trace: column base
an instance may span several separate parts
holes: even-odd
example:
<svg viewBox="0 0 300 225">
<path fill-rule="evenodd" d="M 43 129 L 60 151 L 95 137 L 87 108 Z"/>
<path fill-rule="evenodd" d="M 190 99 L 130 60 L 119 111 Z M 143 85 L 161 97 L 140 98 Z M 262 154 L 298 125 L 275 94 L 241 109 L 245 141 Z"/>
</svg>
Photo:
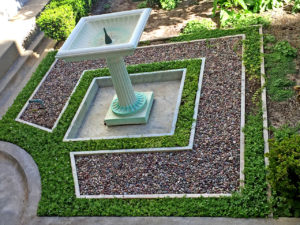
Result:
<svg viewBox="0 0 300 225">
<path fill-rule="evenodd" d="M 146 97 L 147 101 L 145 106 L 141 110 L 134 114 L 123 116 L 115 114 L 110 107 L 105 117 L 104 121 L 107 126 L 125 125 L 132 124 L 144 124 L 148 122 L 149 117 L 153 102 L 153 92 L 140 92 L 143 93 Z M 117 98 L 116 94 L 113 99 L 113 101 Z"/>
<path fill-rule="evenodd" d="M 143 109 L 146 105 L 147 99 L 143 92 L 135 92 L 136 100 L 134 103 L 134 104 L 127 106 L 120 106 L 119 103 L 118 98 L 114 98 L 111 105 L 111 108 L 114 113 L 120 116 L 126 116 L 135 114 L 139 111 Z"/>
</svg>

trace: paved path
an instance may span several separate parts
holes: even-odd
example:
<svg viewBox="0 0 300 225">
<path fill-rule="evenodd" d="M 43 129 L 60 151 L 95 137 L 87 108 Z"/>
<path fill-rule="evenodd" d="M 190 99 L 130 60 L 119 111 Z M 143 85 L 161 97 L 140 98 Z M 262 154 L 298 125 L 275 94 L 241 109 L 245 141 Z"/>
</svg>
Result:
<svg viewBox="0 0 300 225">
<path fill-rule="evenodd" d="M 38 169 L 32 158 L 26 151 L 15 145 L 10 143 L 0 141 L 0 225 L 118 225 L 141 225 L 169 225 L 173 224 L 186 225 L 267 225 L 300 225 L 300 219 L 294 218 L 281 218 L 277 220 L 273 219 L 243 219 L 225 218 L 193 217 L 189 218 L 177 217 L 37 217 L 36 212 L 41 192 L 41 188 L 40 177 Z"/>
<path fill-rule="evenodd" d="M 0 151 L 0 219 L 1 217 L 0 224 L 3 225 L 10 225 L 17 224 L 20 220 L 23 213 L 24 203 L 27 194 L 26 192 L 27 186 L 24 182 L 23 177 L 21 173 L 21 169 L 16 161 L 8 155 Z"/>
</svg>

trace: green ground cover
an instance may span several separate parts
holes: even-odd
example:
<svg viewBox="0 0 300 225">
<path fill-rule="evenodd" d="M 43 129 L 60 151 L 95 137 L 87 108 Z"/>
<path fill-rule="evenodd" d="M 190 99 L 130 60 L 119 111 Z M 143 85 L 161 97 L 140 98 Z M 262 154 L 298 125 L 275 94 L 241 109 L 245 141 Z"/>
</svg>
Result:
<svg viewBox="0 0 300 225">
<path fill-rule="evenodd" d="M 176 134 L 172 137 L 164 137 L 134 138 L 118 140 L 100 140 L 73 142 L 62 142 L 63 137 L 90 83 L 94 77 L 108 75 L 108 69 L 87 72 L 83 77 L 76 91 L 72 96 L 68 107 L 62 116 L 57 126 L 52 133 L 48 132 L 14 121 L 18 114 L 51 65 L 54 60 L 55 52 L 51 52 L 43 61 L 26 86 L 19 95 L 12 106 L 0 122 L 0 140 L 11 142 L 26 150 L 33 157 L 39 168 L 42 185 L 42 195 L 38 210 L 38 215 L 43 216 L 220 216 L 243 217 L 266 217 L 270 211 L 267 199 L 266 189 L 267 190 L 264 160 L 264 150 L 262 116 L 259 107 L 251 109 L 246 117 L 245 138 L 245 185 L 241 192 L 233 193 L 233 197 L 209 198 L 182 198 L 176 199 L 172 198 L 156 199 L 76 199 L 69 155 L 69 151 L 84 151 L 106 149 L 159 147 L 187 145 L 191 126 L 196 92 L 200 67 L 200 59 L 127 66 L 129 73 L 143 72 L 181 68 L 187 67 L 187 75 L 182 97 L 182 105 L 179 111 L 178 121 L 176 127 Z M 189 41 L 197 39 L 209 38 L 240 34 L 246 34 L 246 39 L 243 44 L 245 50 L 243 58 L 246 69 L 247 80 L 252 79 L 259 83 L 261 58 L 260 51 L 260 37 L 257 26 L 252 28 L 232 30 L 216 30 L 179 36 L 170 41 Z"/>
</svg>

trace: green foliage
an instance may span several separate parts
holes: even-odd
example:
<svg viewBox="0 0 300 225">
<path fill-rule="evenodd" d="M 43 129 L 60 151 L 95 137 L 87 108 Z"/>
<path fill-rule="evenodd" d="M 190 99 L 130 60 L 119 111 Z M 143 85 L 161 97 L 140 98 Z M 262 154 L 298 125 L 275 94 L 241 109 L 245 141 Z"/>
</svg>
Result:
<svg viewBox="0 0 300 225">
<path fill-rule="evenodd" d="M 189 60 L 138 65 L 127 67 L 130 73 L 180 68 L 187 68 L 186 80 L 182 96 L 184 100 L 179 110 L 179 114 L 174 137 L 152 137 L 139 139 L 133 138 L 118 140 L 102 140 L 71 142 L 62 142 L 63 137 L 68 128 L 75 113 L 93 77 L 108 75 L 108 70 L 104 69 L 86 72 L 80 82 L 58 124 L 52 133 L 47 132 L 15 121 L 16 117 L 51 65 L 54 60 L 55 53 L 51 52 L 40 65 L 26 86 L 19 95 L 12 106 L 0 121 L 0 140 L 11 142 L 26 150 L 33 158 L 37 164 L 41 175 L 42 189 L 42 194 L 38 210 L 38 215 L 49 216 L 209 216 L 254 217 L 266 217 L 270 211 L 267 201 L 264 162 L 264 149 L 262 119 L 261 112 L 246 117 L 245 134 L 245 187 L 239 192 L 233 193 L 232 197 L 210 198 L 178 198 L 150 199 L 79 199 L 75 197 L 69 154 L 72 151 L 89 151 L 103 149 L 137 148 L 187 145 L 194 107 L 194 100 L 199 76 L 200 60 Z M 257 28 L 234 30 L 208 30 L 204 32 L 183 35 L 171 41 L 187 41 L 245 33 L 247 38 L 244 42 L 245 51 L 243 56 L 247 77 L 260 74 L 260 60 L 259 43 L 260 37 Z"/>
<path fill-rule="evenodd" d="M 146 0 L 147 4 L 149 7 L 153 7 L 157 6 L 161 7 L 160 0 Z"/>
<path fill-rule="evenodd" d="M 137 8 L 146 8 L 147 6 L 147 1 L 142 1 L 144 2 L 140 2 L 137 6 Z"/>
<path fill-rule="evenodd" d="M 103 6 L 104 9 L 109 9 L 111 7 L 110 3 L 105 3 Z"/>
<path fill-rule="evenodd" d="M 276 40 L 275 36 L 268 34 L 264 34 L 263 39 L 264 37 L 264 47 L 266 50 L 266 45 L 270 44 L 274 44 L 276 41 Z"/>
<path fill-rule="evenodd" d="M 89 1 L 81 0 L 52 0 L 48 6 L 47 7 L 45 11 L 48 9 L 55 9 L 55 8 L 63 6 L 63 5 L 70 6 L 72 7 L 73 13 L 76 19 L 76 22 L 78 22 L 81 17 L 86 16 L 91 7 L 86 3 Z"/>
<path fill-rule="evenodd" d="M 300 11 L 300 0 L 296 0 L 294 1 L 293 10 L 292 8 L 293 13 L 296 13 Z"/>
<path fill-rule="evenodd" d="M 175 8 L 176 8 L 177 4 L 178 4 L 179 0 L 146 0 L 147 4 L 147 6 L 152 7 L 158 6 L 159 7 L 166 10 L 171 10 Z"/>
<path fill-rule="evenodd" d="M 268 168 L 269 172 L 268 175 L 268 179 L 273 191 L 273 193 L 276 197 L 274 202 L 275 202 L 277 207 L 287 215 L 291 215 L 300 216 L 300 135 L 292 135 L 291 137 L 287 136 L 278 141 L 273 139 L 269 141 L 270 145 L 270 152 L 271 153 L 267 154 L 270 163 Z"/>
<path fill-rule="evenodd" d="M 300 121 L 299 124 L 297 126 L 293 127 L 287 126 L 289 125 L 284 125 L 281 127 L 277 129 L 273 127 L 270 127 L 270 129 L 273 133 L 274 139 L 279 142 L 286 138 L 290 138 L 292 135 L 297 134 L 298 131 L 300 131 Z"/>
<path fill-rule="evenodd" d="M 171 10 L 175 8 L 177 6 L 178 0 L 160 0 L 160 4 L 162 8 L 163 9 L 167 10 Z"/>
<path fill-rule="evenodd" d="M 213 15 L 215 15 L 216 11 L 219 9 L 224 9 L 241 8 L 245 10 L 248 10 L 255 13 L 266 11 L 266 10 L 275 8 L 280 7 L 283 5 L 284 0 L 214 0 L 213 5 Z"/>
<path fill-rule="evenodd" d="M 287 78 L 287 74 L 292 74 L 296 72 L 295 65 L 293 61 L 293 57 L 295 57 L 297 50 L 290 46 L 290 44 L 286 41 L 280 41 L 275 44 L 275 46 L 271 45 L 266 49 L 270 52 L 267 54 L 265 54 L 265 66 L 267 77 L 267 92 L 270 97 L 273 101 L 284 101 L 293 96 L 294 94 L 292 87 L 295 83 Z M 265 40 L 265 42 L 268 47 L 268 40 Z M 274 39 L 272 38 L 272 42 L 274 43 Z"/>
<path fill-rule="evenodd" d="M 285 41 L 281 41 L 279 42 L 274 46 L 274 50 L 279 53 L 287 57 L 291 57 L 295 58 L 297 55 L 297 49 L 292 47 L 289 43 L 290 42 Z"/>
<path fill-rule="evenodd" d="M 58 41 L 66 39 L 73 29 L 78 21 L 79 21 L 81 17 L 86 16 L 91 9 L 92 5 L 97 0 L 52 0 L 49 5 L 47 5 L 45 9 L 37 19 L 37 23 L 40 27 L 43 32 L 49 37 Z"/>
<path fill-rule="evenodd" d="M 54 8 L 47 8 L 49 9 L 43 11 L 37 20 L 37 24 L 38 24 L 42 31 L 44 31 L 45 35 L 51 38 L 59 41 L 61 40 L 65 40 L 69 35 L 75 26 L 75 16 L 74 16 L 72 7 L 67 5 L 61 5 L 61 6 Z"/>
<path fill-rule="evenodd" d="M 270 24 L 270 20 L 267 18 L 253 13 L 247 10 L 241 10 L 237 12 L 224 9 L 222 9 L 220 13 L 220 17 L 221 27 L 224 28 L 241 28 L 248 27 L 248 26 L 260 24 L 266 26 Z"/>
<path fill-rule="evenodd" d="M 195 20 L 189 21 L 183 30 L 182 34 L 188 34 L 198 32 L 200 32 L 204 30 L 209 30 L 214 29 L 216 28 L 216 24 L 209 19 L 204 19 L 200 20 Z"/>
</svg>

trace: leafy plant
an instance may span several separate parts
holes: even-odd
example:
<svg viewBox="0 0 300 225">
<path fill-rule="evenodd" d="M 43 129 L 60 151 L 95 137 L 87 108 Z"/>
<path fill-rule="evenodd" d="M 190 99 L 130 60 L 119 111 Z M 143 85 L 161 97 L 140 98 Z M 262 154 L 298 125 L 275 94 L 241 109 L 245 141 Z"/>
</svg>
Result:
<svg viewBox="0 0 300 225">
<path fill-rule="evenodd" d="M 295 0 L 292 11 L 295 13 L 299 12 L 300 10 L 300 0 Z"/>
<path fill-rule="evenodd" d="M 92 5 L 98 0 L 52 0 L 49 5 L 46 6 L 45 9 L 37 19 L 37 23 L 40 27 L 43 32 L 49 37 L 59 41 L 61 40 L 65 40 L 71 32 L 75 26 L 75 24 L 79 21 L 81 17 L 86 16 L 91 9 Z"/>
<path fill-rule="evenodd" d="M 290 42 L 285 41 L 281 41 L 279 42 L 274 46 L 274 50 L 287 57 L 293 57 L 293 58 L 297 56 L 297 49 L 292 47 L 289 43 Z"/>
<path fill-rule="evenodd" d="M 137 5 L 137 8 L 146 8 L 147 6 L 147 2 L 145 1 L 141 2 Z"/>
<path fill-rule="evenodd" d="M 161 7 L 160 0 L 146 0 L 148 6 L 151 7 L 157 6 Z"/>
<path fill-rule="evenodd" d="M 287 125 L 283 125 L 282 127 L 278 128 L 270 127 L 270 129 L 273 133 L 274 139 L 279 142 L 286 138 L 289 138 L 297 133 L 300 129 L 300 121 L 299 124 L 294 127 L 291 127 Z"/>
<path fill-rule="evenodd" d="M 111 4 L 109 3 L 105 3 L 103 6 L 104 9 L 109 9 L 111 6 Z"/>
<path fill-rule="evenodd" d="M 182 34 L 188 34 L 196 32 L 200 32 L 204 30 L 209 30 L 214 29 L 216 28 L 216 24 L 209 19 L 203 19 L 201 20 L 195 20 L 189 21 L 185 27 L 184 28 Z"/>
<path fill-rule="evenodd" d="M 274 46 L 270 45 L 268 48 L 269 53 L 265 55 L 265 65 L 267 77 L 267 92 L 270 97 L 273 101 L 282 101 L 286 100 L 294 95 L 294 90 L 293 92 L 292 87 L 295 83 L 295 82 L 288 79 L 287 76 L 288 74 L 292 74 L 296 72 L 295 64 L 293 61 L 293 57 L 295 57 L 297 50 L 290 46 L 290 44 L 286 41 L 279 41 Z"/>
<path fill-rule="evenodd" d="M 38 24 L 42 31 L 44 31 L 45 35 L 51 38 L 59 41 L 61 40 L 65 40 L 69 35 L 75 26 L 75 18 L 72 7 L 67 5 L 61 5 L 61 6 L 54 8 L 49 8 L 41 13 L 41 14 L 37 20 L 37 24 Z"/>
<path fill-rule="evenodd" d="M 283 4 L 284 0 L 214 0 L 213 5 L 213 17 L 218 9 L 225 10 L 223 9 L 241 8 L 244 10 L 248 10 L 255 13 L 262 12 L 272 8 L 281 7 Z"/>
<path fill-rule="evenodd" d="M 146 0 L 147 4 L 147 6 L 152 7 L 157 6 L 163 9 L 167 10 L 171 10 L 175 8 L 176 8 L 177 4 L 178 4 L 179 0 Z"/>
<path fill-rule="evenodd" d="M 290 137 L 285 137 L 279 141 L 273 139 L 269 141 L 270 145 L 270 153 L 266 155 L 270 158 L 269 159 L 270 163 L 268 168 L 269 172 L 268 177 L 269 182 L 276 196 L 280 196 L 282 198 L 280 200 L 285 203 L 280 207 L 284 206 L 290 209 L 291 213 L 296 216 L 300 216 L 300 135 L 294 135 Z"/>
<path fill-rule="evenodd" d="M 49 5 L 48 4 L 45 10 L 45 11 L 49 9 L 54 9 L 60 7 L 64 5 L 71 6 L 73 11 L 73 13 L 76 19 L 76 22 L 78 22 L 80 18 L 87 15 L 88 11 L 91 7 L 92 6 L 87 5 L 87 1 L 83 0 L 52 0 Z"/>
<path fill-rule="evenodd" d="M 266 26 L 270 24 L 270 20 L 268 18 L 255 14 L 247 10 L 241 10 L 237 12 L 230 10 L 222 9 L 220 15 L 221 28 L 243 28 L 248 26 L 260 24 Z"/>
<path fill-rule="evenodd" d="M 160 4 L 162 8 L 162 9 L 171 10 L 175 8 L 177 6 L 178 0 L 160 0 Z"/>
</svg>

